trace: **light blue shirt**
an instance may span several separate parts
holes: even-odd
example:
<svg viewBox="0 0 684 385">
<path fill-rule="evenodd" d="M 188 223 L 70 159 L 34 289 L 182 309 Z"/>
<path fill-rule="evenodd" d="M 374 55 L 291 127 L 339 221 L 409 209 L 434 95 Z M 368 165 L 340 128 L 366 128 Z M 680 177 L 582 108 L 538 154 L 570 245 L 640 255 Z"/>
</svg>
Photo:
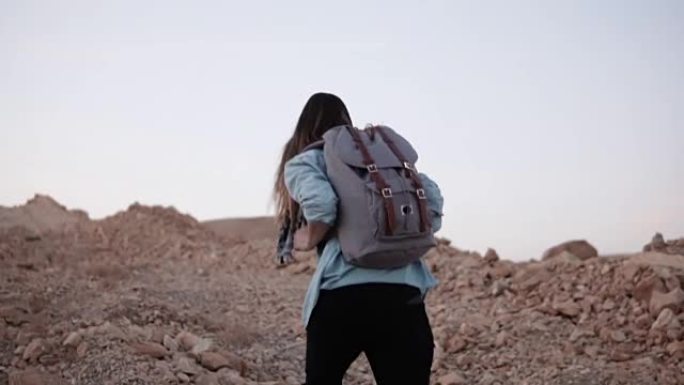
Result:
<svg viewBox="0 0 684 385">
<path fill-rule="evenodd" d="M 405 284 L 418 288 L 424 296 L 438 282 L 421 259 L 404 267 L 392 269 L 368 269 L 349 264 L 342 255 L 339 241 L 334 237 L 329 239 L 322 252 L 305 297 L 302 316 L 305 327 L 307 325 L 321 289 L 332 289 L 361 283 L 386 283 Z M 328 179 L 322 150 L 314 149 L 297 155 L 286 163 L 284 171 L 285 182 L 292 198 L 299 203 L 305 219 L 309 222 L 319 221 L 333 226 L 337 216 L 338 198 Z M 440 230 L 443 204 L 443 199 L 437 185 L 424 174 L 419 174 L 428 199 L 428 209 L 432 211 L 432 227 L 434 232 Z"/>
</svg>

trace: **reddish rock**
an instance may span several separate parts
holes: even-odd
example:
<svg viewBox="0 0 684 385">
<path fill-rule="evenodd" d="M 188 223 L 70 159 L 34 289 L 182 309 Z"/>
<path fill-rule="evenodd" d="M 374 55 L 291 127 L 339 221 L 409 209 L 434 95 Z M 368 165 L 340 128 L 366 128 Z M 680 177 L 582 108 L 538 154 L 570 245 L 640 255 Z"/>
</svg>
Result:
<svg viewBox="0 0 684 385">
<path fill-rule="evenodd" d="M 23 360 L 33 363 L 37 362 L 41 355 L 45 354 L 47 350 L 44 340 L 39 338 L 36 338 L 29 343 L 24 350 L 22 356 Z"/>
<path fill-rule="evenodd" d="M 664 284 L 660 278 L 654 275 L 650 275 L 650 276 L 642 278 L 642 280 L 638 282 L 633 291 L 633 297 L 640 301 L 649 302 L 652 296 L 653 292 L 658 291 L 664 291 L 665 287 Z"/>
<path fill-rule="evenodd" d="M 181 348 L 187 351 L 192 350 L 195 345 L 200 341 L 200 337 L 192 333 L 186 331 L 182 331 L 176 336 L 176 340 Z"/>
<path fill-rule="evenodd" d="M 454 335 L 453 337 L 449 339 L 445 347 L 445 350 L 449 353 L 457 353 L 462 351 L 466 348 L 467 344 L 466 340 L 460 336 L 458 335 Z"/>
<path fill-rule="evenodd" d="M 199 361 L 201 365 L 210 370 L 216 371 L 224 367 L 231 367 L 231 361 L 226 357 L 218 353 L 212 352 L 204 352 L 199 355 Z"/>
<path fill-rule="evenodd" d="M 598 257 L 597 249 L 585 240 L 571 240 L 555 246 L 545 251 L 542 257 L 542 260 L 547 260 L 555 257 L 559 255 L 564 251 L 572 254 L 581 260 L 585 260 Z"/>
<path fill-rule="evenodd" d="M 671 309 L 665 307 L 659 314 L 657 318 L 653 323 L 650 330 L 663 330 L 669 327 L 672 323 L 676 321 L 675 316 Z"/>
<path fill-rule="evenodd" d="M 194 381 L 196 385 L 220 385 L 219 380 L 219 379 L 216 374 L 212 373 L 206 373 L 199 375 Z"/>
<path fill-rule="evenodd" d="M 63 346 L 76 346 L 80 343 L 82 338 L 82 334 L 79 332 L 71 332 L 63 342 Z"/>
<path fill-rule="evenodd" d="M 666 351 L 672 356 L 677 358 L 678 359 L 684 359 L 684 341 L 676 341 L 669 343 L 666 347 Z"/>
<path fill-rule="evenodd" d="M 659 314 L 663 308 L 670 308 L 673 312 L 678 313 L 681 309 L 684 304 L 684 292 L 681 288 L 677 288 L 667 293 L 662 293 L 654 290 L 649 303 L 649 311 L 653 314 Z"/>
<path fill-rule="evenodd" d="M 488 248 L 484 256 L 484 261 L 491 264 L 498 261 L 500 259 L 496 250 L 492 249 L 493 248 Z"/>
<path fill-rule="evenodd" d="M 553 304 L 553 309 L 559 313 L 566 316 L 574 317 L 580 314 L 581 310 L 581 306 L 572 300 L 569 300 Z"/>
<path fill-rule="evenodd" d="M 76 351 L 77 357 L 81 358 L 85 357 L 86 354 L 88 349 L 88 345 L 87 342 L 83 341 L 77 346 Z"/>
<path fill-rule="evenodd" d="M 467 383 L 464 377 L 459 373 L 455 372 L 451 372 L 441 376 L 437 380 L 437 385 L 463 385 Z"/>
<path fill-rule="evenodd" d="M 151 342 L 137 342 L 130 345 L 133 349 L 136 354 L 145 355 L 155 358 L 160 359 L 164 358 L 169 355 L 168 350 L 163 346 L 157 343 Z"/>
</svg>

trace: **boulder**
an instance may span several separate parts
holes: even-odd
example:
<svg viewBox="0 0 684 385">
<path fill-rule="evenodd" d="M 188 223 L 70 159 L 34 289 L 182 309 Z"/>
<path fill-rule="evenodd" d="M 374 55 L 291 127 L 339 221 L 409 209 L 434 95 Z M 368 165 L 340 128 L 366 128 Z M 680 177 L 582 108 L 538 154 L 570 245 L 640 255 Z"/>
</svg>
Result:
<svg viewBox="0 0 684 385">
<path fill-rule="evenodd" d="M 571 240 L 555 246 L 545 251 L 542 257 L 542 260 L 546 260 L 551 259 L 561 254 L 565 251 L 575 256 L 581 260 L 585 260 L 598 257 L 598 253 L 597 249 L 585 240 Z"/>
<path fill-rule="evenodd" d="M 684 292 L 681 288 L 676 288 L 667 293 L 663 293 L 658 291 L 653 291 L 649 304 L 649 310 L 653 315 L 658 314 L 664 309 L 667 308 L 671 309 L 673 312 L 678 313 L 684 304 Z"/>
</svg>

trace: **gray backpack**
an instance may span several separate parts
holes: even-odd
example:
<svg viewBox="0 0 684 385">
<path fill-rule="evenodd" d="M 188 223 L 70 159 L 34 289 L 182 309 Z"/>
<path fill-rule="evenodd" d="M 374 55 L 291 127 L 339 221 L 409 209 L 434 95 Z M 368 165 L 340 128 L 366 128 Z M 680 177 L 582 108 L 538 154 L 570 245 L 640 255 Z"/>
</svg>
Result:
<svg viewBox="0 0 684 385">
<path fill-rule="evenodd" d="M 305 149 L 323 147 L 328 177 L 339 199 L 338 218 L 335 229 L 345 259 L 351 264 L 369 268 L 394 268 L 404 266 L 419 259 L 436 244 L 431 227 L 432 214 L 428 211 L 426 194 L 414 165 L 418 157 L 410 143 L 390 128 L 385 126 L 375 126 L 362 130 L 348 126 L 340 126 L 331 129 L 324 134 L 323 141 L 314 143 Z"/>
</svg>

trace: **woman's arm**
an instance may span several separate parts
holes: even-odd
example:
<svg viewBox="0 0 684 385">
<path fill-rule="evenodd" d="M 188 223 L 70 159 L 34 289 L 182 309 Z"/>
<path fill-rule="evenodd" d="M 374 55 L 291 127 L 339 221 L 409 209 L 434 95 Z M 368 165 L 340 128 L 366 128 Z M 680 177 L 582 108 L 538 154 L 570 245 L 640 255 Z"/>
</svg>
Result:
<svg viewBox="0 0 684 385">
<path fill-rule="evenodd" d="M 337 214 L 337 205 L 338 199 L 324 169 L 324 162 L 316 151 L 308 151 L 295 157 L 286 163 L 284 173 L 285 183 L 290 195 L 300 206 L 304 217 L 309 225 L 296 232 L 294 241 L 295 250 L 310 250 L 323 240 L 335 222 Z"/>
</svg>

